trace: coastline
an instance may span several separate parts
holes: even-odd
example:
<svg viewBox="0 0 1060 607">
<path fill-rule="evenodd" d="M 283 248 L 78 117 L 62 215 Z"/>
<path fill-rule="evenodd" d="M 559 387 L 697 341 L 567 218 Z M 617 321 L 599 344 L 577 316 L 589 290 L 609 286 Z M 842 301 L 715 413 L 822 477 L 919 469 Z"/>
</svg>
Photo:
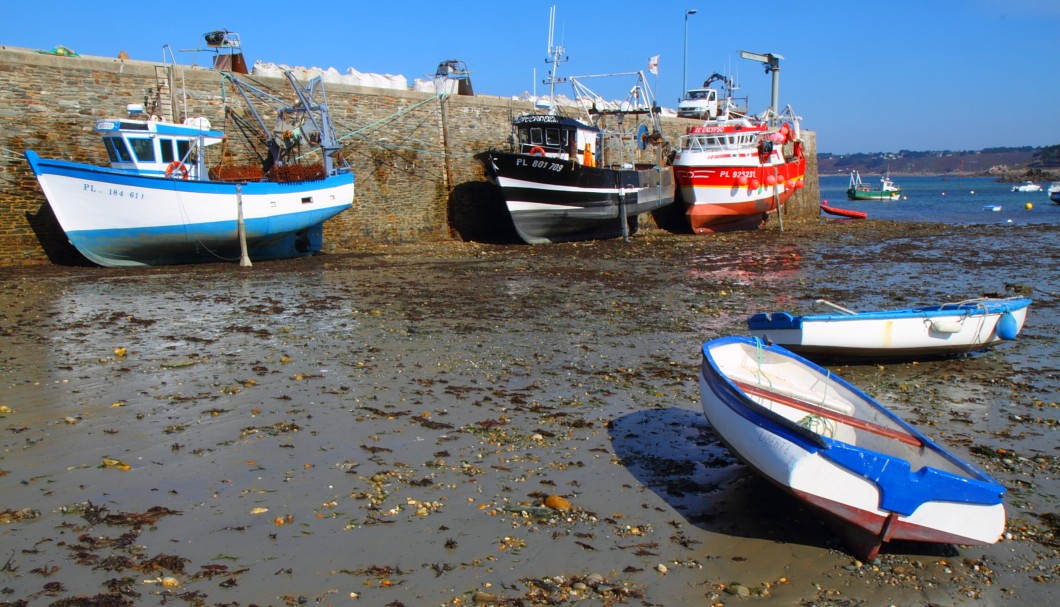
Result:
<svg viewBox="0 0 1060 607">
<path fill-rule="evenodd" d="M 258 264 L 245 271 L 228 264 L 121 270 L 48 266 L 12 270 L 0 279 L 3 395 L 0 523 L 7 604 L 43 605 L 82 595 L 102 604 L 160 604 L 178 598 L 190 604 L 351 605 L 737 604 L 758 598 L 774 604 L 856 605 L 1022 605 L 1055 603 L 1060 550 L 1056 537 L 1058 378 L 1055 339 L 1060 325 L 1052 265 L 1040 262 L 1044 251 L 1056 251 L 1060 230 L 1050 225 L 1019 226 L 1019 234 L 991 225 L 895 224 L 870 220 L 856 223 L 788 222 L 759 230 L 702 237 L 645 229 L 631 239 L 532 247 L 467 243 L 372 246 L 355 253 Z M 1007 537 L 992 546 L 888 545 L 873 563 L 858 563 L 812 513 L 747 470 L 713 437 L 698 404 L 698 346 L 708 338 L 743 331 L 751 312 L 795 308 L 820 296 L 859 310 L 1004 293 L 1006 283 L 1038 291 L 1020 338 L 969 358 L 915 363 L 829 367 L 1007 486 Z"/>
</svg>

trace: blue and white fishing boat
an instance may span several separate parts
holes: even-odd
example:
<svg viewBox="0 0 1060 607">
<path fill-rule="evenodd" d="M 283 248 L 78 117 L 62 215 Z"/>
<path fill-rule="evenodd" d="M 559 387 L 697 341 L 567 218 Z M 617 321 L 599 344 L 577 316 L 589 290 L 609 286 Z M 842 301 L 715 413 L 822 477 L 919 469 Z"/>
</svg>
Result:
<svg viewBox="0 0 1060 607">
<path fill-rule="evenodd" d="M 936 443 L 857 388 L 823 368 L 778 346 L 767 345 L 755 338 L 725 337 L 704 343 L 699 381 L 703 411 L 712 428 L 734 453 L 758 473 L 822 513 L 826 522 L 843 536 L 854 555 L 863 560 L 872 560 L 886 541 L 903 540 L 969 545 L 994 544 L 1005 528 L 1004 486 Z"/>
<path fill-rule="evenodd" d="M 1003 340 L 1014 340 L 1023 327 L 1031 299 L 1018 298 L 981 298 L 946 304 L 884 311 L 856 312 L 823 299 L 816 300 L 816 304 L 831 307 L 832 313 L 797 316 L 786 312 L 761 313 L 751 316 L 747 321 L 750 334 L 767 342 L 777 344 L 811 358 L 879 360 L 942 357 L 962 354 L 989 347 Z"/>
<path fill-rule="evenodd" d="M 179 124 L 153 118 L 98 120 L 95 130 L 102 136 L 111 167 L 42 158 L 32 149 L 24 153 L 59 223 L 72 245 L 90 261 L 109 267 L 288 258 L 312 254 L 322 249 L 323 222 L 353 205 L 354 175 L 340 158 L 320 77 L 303 86 L 287 71 L 286 76 L 299 101 L 292 106 L 226 73 L 223 80 L 234 85 L 247 103 L 261 133 L 253 146 L 265 150 L 256 164 L 237 166 L 227 165 L 231 152 L 221 131 L 213 130 L 206 118 L 188 118 Z M 273 107 L 278 117 L 274 129 L 266 126 L 251 103 L 252 97 Z M 309 164 L 300 161 L 304 156 L 313 159 Z"/>
</svg>

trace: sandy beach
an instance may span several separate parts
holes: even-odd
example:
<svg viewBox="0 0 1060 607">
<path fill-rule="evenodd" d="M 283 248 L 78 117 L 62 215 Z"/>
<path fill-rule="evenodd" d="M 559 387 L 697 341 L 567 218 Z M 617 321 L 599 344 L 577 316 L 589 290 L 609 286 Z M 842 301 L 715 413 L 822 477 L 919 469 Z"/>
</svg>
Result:
<svg viewBox="0 0 1060 607">
<path fill-rule="evenodd" d="M 462 243 L 378 246 L 360 252 L 270 263 L 121 269 L 46 266 L 2 270 L 0 289 L 0 606 L 249 605 L 457 606 L 604 605 L 1047 605 L 1060 600 L 1057 334 L 1060 330 L 1055 271 L 1060 242 L 1057 226 L 962 226 L 810 221 L 704 238 L 648 229 L 622 240 L 539 246 Z M 902 307 L 1021 292 L 1035 299 L 1018 340 L 960 359 L 829 367 L 1007 486 L 1007 535 L 990 547 L 892 543 L 871 563 L 858 562 L 812 512 L 752 473 L 721 445 L 702 416 L 696 379 L 702 342 L 721 335 L 746 333 L 745 317 L 763 311 L 807 312 L 811 301 L 822 297 L 855 309 Z"/>
</svg>

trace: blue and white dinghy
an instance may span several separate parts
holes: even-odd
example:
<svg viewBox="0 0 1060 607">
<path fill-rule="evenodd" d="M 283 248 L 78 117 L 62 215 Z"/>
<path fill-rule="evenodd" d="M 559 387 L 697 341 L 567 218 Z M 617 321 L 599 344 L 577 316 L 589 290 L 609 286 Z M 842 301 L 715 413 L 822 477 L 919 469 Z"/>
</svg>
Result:
<svg viewBox="0 0 1060 607">
<path fill-rule="evenodd" d="M 286 76 L 299 101 L 292 106 L 226 73 L 223 80 L 234 85 L 248 106 L 256 124 L 245 118 L 243 126 L 258 127 L 256 143 L 247 144 L 263 150 L 252 165 L 225 165 L 232 153 L 222 131 L 212 130 L 206 118 L 186 118 L 181 124 L 159 120 L 111 119 L 97 121 L 96 130 L 102 137 L 112 166 L 108 168 L 70 161 L 44 159 L 31 149 L 24 153 L 59 223 L 72 245 L 92 262 L 109 267 L 288 258 L 309 255 L 322 249 L 323 222 L 353 205 L 354 175 L 340 157 L 320 77 L 303 86 L 287 71 Z M 277 115 L 275 128 L 266 126 L 252 105 L 251 96 L 273 107 Z M 312 158 L 309 164 L 298 160 L 304 157 Z M 242 223 L 244 239 L 239 236 Z"/>
<path fill-rule="evenodd" d="M 723 442 L 755 471 L 822 513 L 825 521 L 843 536 L 854 555 L 866 561 L 874 558 L 885 541 L 905 540 L 970 545 L 994 544 L 1005 529 L 1004 486 L 931 440 L 857 388 L 819 366 L 783 348 L 765 344 L 753 337 L 724 337 L 704 343 L 699 381 L 704 415 Z"/>
<path fill-rule="evenodd" d="M 798 316 L 785 312 L 762 313 L 751 316 L 747 321 L 750 334 L 767 342 L 777 344 L 811 358 L 844 359 L 871 359 L 875 360 L 941 357 L 961 354 L 989 347 L 1003 340 L 1014 340 L 1023 327 L 1031 298 L 983 298 L 923 307 L 858 313 L 823 299 L 816 300 L 816 304 L 831 307 L 832 313 Z"/>
</svg>

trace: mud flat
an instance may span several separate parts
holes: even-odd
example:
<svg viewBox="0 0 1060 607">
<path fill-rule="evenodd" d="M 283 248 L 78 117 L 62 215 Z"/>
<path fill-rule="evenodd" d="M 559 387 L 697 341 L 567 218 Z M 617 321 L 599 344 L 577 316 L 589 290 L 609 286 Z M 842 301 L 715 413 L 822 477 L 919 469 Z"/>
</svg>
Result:
<svg viewBox="0 0 1060 607">
<path fill-rule="evenodd" d="M 238 267 L 230 264 L 121 270 L 54 266 L 2 271 L 0 288 L 0 605 L 376 605 L 380 606 L 531 605 L 1046 605 L 1058 601 L 1058 315 L 1056 273 L 1060 234 L 1055 226 L 942 226 L 872 222 L 803 224 L 704 238 L 647 229 L 631 240 L 533 247 L 460 243 L 379 247 L 352 254 Z M 703 340 L 743 331 L 749 313 L 780 309 L 803 311 L 820 296 L 859 310 L 935 302 L 1027 291 L 1035 300 L 1020 338 L 969 358 L 886 365 L 833 366 L 836 371 L 1007 485 L 1008 529 L 999 544 L 981 547 L 894 543 L 870 564 L 854 560 L 815 515 L 750 472 L 718 442 L 703 419 L 695 377 Z"/>
</svg>

